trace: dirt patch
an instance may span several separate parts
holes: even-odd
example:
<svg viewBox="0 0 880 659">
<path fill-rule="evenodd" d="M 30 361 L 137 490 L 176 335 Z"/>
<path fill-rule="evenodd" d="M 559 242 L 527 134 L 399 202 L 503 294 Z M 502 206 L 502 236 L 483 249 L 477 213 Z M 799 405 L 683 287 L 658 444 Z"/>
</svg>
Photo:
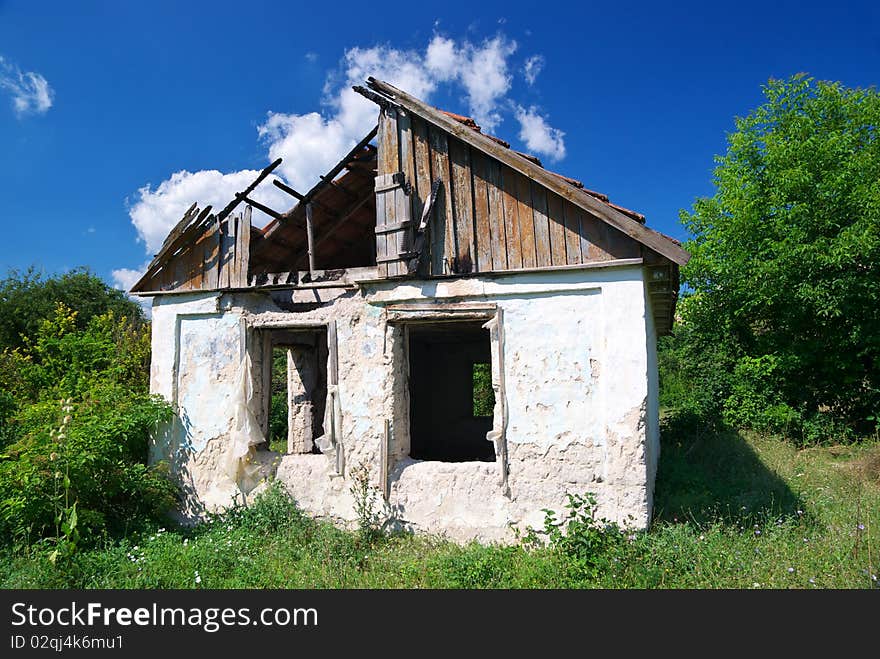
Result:
<svg viewBox="0 0 880 659">
<path fill-rule="evenodd" d="M 880 444 L 869 450 L 862 456 L 850 464 L 854 472 L 860 480 L 877 484 L 880 484 Z"/>
</svg>

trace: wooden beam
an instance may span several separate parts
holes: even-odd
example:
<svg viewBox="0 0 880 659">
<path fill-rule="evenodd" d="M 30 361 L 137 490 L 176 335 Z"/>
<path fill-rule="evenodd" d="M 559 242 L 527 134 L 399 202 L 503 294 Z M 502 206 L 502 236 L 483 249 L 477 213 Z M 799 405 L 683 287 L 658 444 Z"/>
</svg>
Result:
<svg viewBox="0 0 880 659">
<path fill-rule="evenodd" d="M 371 190 L 363 198 L 350 205 L 347 209 L 343 211 L 328 229 L 315 241 L 314 248 L 316 249 L 329 239 L 333 238 L 334 232 L 366 203 L 371 200 L 374 196 Z M 304 252 L 302 251 L 295 256 L 291 263 L 296 264 L 304 255 L 308 254 L 308 249 Z"/>
<path fill-rule="evenodd" d="M 248 195 L 275 169 L 281 164 L 283 158 L 279 158 L 261 171 L 255 179 L 243 192 L 236 194 L 234 199 L 217 215 L 217 221 L 222 222 L 237 206 Z"/>
<path fill-rule="evenodd" d="M 304 199 L 305 195 L 301 194 L 291 187 L 283 183 L 277 179 L 273 180 L 273 184 L 280 189 L 300 201 Z"/>
<path fill-rule="evenodd" d="M 671 239 L 641 224 L 637 221 L 579 189 L 572 186 L 562 179 L 509 149 L 503 147 L 484 135 L 465 126 L 430 106 L 387 83 L 370 77 L 367 84 L 373 89 L 383 94 L 395 103 L 404 107 L 484 153 L 499 160 L 523 175 L 532 179 L 599 218 L 608 224 L 674 262 L 683 266 L 691 256 Z"/>
<path fill-rule="evenodd" d="M 282 214 L 254 200 L 242 195 L 240 200 L 246 201 L 250 205 L 255 208 L 276 219 L 280 219 Z M 241 193 L 236 193 L 237 198 Z"/>
</svg>

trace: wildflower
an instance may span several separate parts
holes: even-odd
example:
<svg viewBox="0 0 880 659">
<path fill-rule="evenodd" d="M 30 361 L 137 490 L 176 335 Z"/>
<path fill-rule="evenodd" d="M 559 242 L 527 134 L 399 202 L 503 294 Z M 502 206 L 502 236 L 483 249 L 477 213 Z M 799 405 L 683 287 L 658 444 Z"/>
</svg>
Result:
<svg viewBox="0 0 880 659">
<path fill-rule="evenodd" d="M 58 455 L 56 452 L 52 452 L 49 457 L 50 457 L 50 461 L 54 461 L 54 460 L 58 459 Z"/>
<path fill-rule="evenodd" d="M 63 424 L 67 424 L 71 423 L 72 418 L 70 415 L 66 415 L 63 419 Z"/>
<path fill-rule="evenodd" d="M 815 584 L 815 579 L 811 577 L 809 580 L 809 583 L 814 584 Z"/>
<path fill-rule="evenodd" d="M 804 513 L 804 511 L 799 509 L 796 511 L 797 515 L 803 515 Z"/>
<path fill-rule="evenodd" d="M 758 529 L 757 528 L 754 532 L 756 536 L 761 535 L 761 531 Z"/>
<path fill-rule="evenodd" d="M 858 530 L 863 531 L 865 528 L 864 524 L 858 524 L 857 527 Z"/>
<path fill-rule="evenodd" d="M 201 577 L 197 571 L 195 573 L 195 582 L 196 584 L 200 584 L 202 580 Z"/>
<path fill-rule="evenodd" d="M 761 584 L 757 582 L 753 582 L 752 586 L 753 588 L 757 588 L 760 587 Z"/>
<path fill-rule="evenodd" d="M 790 567 L 786 570 L 790 573 L 792 573 L 796 570 L 792 567 Z"/>
<path fill-rule="evenodd" d="M 699 537 L 700 542 L 701 541 L 705 539 L 705 536 L 701 534 Z"/>
<path fill-rule="evenodd" d="M 875 574 L 871 574 L 871 579 L 876 582 L 878 579 L 877 575 Z"/>
</svg>

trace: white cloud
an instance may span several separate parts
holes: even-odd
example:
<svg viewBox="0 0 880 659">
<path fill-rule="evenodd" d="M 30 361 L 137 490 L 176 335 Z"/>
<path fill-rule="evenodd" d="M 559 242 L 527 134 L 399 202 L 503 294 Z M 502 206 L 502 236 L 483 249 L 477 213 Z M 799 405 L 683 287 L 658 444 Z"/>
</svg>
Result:
<svg viewBox="0 0 880 659">
<path fill-rule="evenodd" d="M 306 60 L 310 63 L 315 63 L 318 59 L 318 54 L 314 52 L 310 51 L 309 51 L 304 56 Z"/>
<path fill-rule="evenodd" d="M 215 170 L 205 170 L 192 173 L 183 169 L 173 174 L 155 188 L 148 184 L 139 189 L 137 201 L 130 207 L 129 214 L 141 240 L 150 254 L 158 251 L 168 232 L 182 217 L 185 211 L 196 201 L 200 207 L 210 204 L 218 212 L 239 192 L 246 188 L 259 172 L 254 170 L 246 170 L 225 174 Z M 275 209 L 286 209 L 292 206 L 292 199 L 273 185 L 263 183 L 252 195 L 255 200 Z M 259 227 L 268 221 L 268 217 L 255 210 L 253 221 Z"/>
<path fill-rule="evenodd" d="M 542 71 L 545 63 L 544 57 L 540 55 L 533 55 L 526 60 L 523 71 L 524 77 L 529 85 L 533 85 L 541 71 Z"/>
<path fill-rule="evenodd" d="M 475 44 L 466 39 L 457 40 L 435 34 L 423 50 L 403 50 L 384 45 L 351 48 L 345 52 L 338 70 L 329 75 L 323 91 L 323 111 L 300 114 L 269 112 L 264 122 L 258 126 L 258 135 L 267 150 L 267 160 L 284 159 L 276 173 L 298 191 L 305 192 L 376 124 L 377 109 L 375 105 L 352 90 L 352 85 L 361 84 L 370 76 L 384 80 L 429 103 L 441 83 L 462 91 L 470 113 L 484 129 L 493 130 L 513 110 L 522 125 L 521 113 L 528 114 L 508 98 L 512 83 L 510 61 L 517 48 L 516 42 L 500 35 Z M 129 208 L 129 215 L 149 253 L 157 251 L 169 231 L 192 203 L 210 204 L 219 209 L 250 183 L 258 173 L 252 170 L 224 173 L 214 170 L 191 172 L 182 169 L 155 186 L 147 185 L 139 189 Z M 529 130 L 520 132 L 529 148 L 558 159 L 564 155 L 563 133 L 547 125 L 542 117 L 528 115 Z M 282 212 L 293 205 L 293 200 L 266 181 L 254 192 L 255 199 Z M 269 218 L 255 211 L 255 224 L 265 223 Z M 536 142 L 539 132 L 544 136 Z"/>
<path fill-rule="evenodd" d="M 115 287 L 120 290 L 129 291 L 134 285 L 143 275 L 148 264 L 146 264 L 140 269 L 128 269 L 126 268 L 116 269 L 111 272 L 112 279 Z"/>
<path fill-rule="evenodd" d="M 543 155 L 554 161 L 564 158 L 565 154 L 564 132 L 549 125 L 544 117 L 540 115 L 537 109 L 533 106 L 527 110 L 521 106 L 516 106 L 515 113 L 520 126 L 519 138 L 523 141 L 528 149 L 538 155 Z"/>
<path fill-rule="evenodd" d="M 23 72 L 16 66 L 0 55 L 0 88 L 6 91 L 11 95 L 13 108 L 18 118 L 30 114 L 44 114 L 53 106 L 54 92 L 48 82 L 41 74 L 34 72 Z"/>
<path fill-rule="evenodd" d="M 516 42 L 500 35 L 476 45 L 466 40 L 458 44 L 453 40 L 436 34 L 427 48 L 424 60 L 425 67 L 438 82 L 456 81 L 464 88 L 470 112 L 477 123 L 488 130 L 494 130 L 501 122 L 501 101 L 510 89 L 512 80 L 508 70 L 508 61 L 518 48 Z"/>
<path fill-rule="evenodd" d="M 144 274 L 148 265 L 148 262 L 142 265 L 139 269 L 132 269 L 124 268 L 116 269 L 111 272 L 114 287 L 127 293 Z M 151 306 L 152 298 L 147 298 L 135 296 L 127 296 L 131 299 L 139 304 L 143 309 L 147 317 L 151 319 Z"/>
</svg>

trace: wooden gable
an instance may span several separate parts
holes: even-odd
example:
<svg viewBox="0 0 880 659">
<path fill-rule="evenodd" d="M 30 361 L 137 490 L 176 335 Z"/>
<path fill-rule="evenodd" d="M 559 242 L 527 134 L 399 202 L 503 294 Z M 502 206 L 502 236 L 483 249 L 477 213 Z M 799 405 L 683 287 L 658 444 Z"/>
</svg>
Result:
<svg viewBox="0 0 880 659">
<path fill-rule="evenodd" d="M 357 89 L 381 106 L 378 135 L 376 247 L 379 276 L 444 276 L 528 269 L 570 267 L 642 259 L 650 253 L 675 264 L 687 261 L 687 255 L 675 241 L 643 226 L 644 217 L 610 203 L 605 196 L 587 191 L 579 183 L 543 169 L 537 160 L 511 150 L 505 142 L 485 135 L 469 120 L 439 111 L 382 82 L 369 79 L 373 91 Z M 416 219 L 424 216 L 428 223 L 422 250 L 413 252 L 420 233 Z M 433 186 L 439 188 L 427 213 L 426 206 Z"/>
</svg>

